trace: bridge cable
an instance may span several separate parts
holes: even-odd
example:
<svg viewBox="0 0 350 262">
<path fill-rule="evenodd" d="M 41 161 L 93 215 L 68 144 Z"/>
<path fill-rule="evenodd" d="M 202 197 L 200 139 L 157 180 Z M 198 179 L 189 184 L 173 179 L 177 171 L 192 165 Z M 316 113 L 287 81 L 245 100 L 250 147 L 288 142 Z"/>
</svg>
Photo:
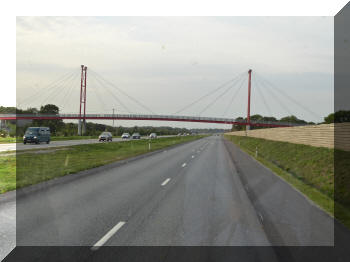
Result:
<svg viewBox="0 0 350 262">
<path fill-rule="evenodd" d="M 98 101 L 98 105 L 102 105 L 102 106 L 106 105 L 106 104 L 101 97 L 101 96 L 98 91 L 99 90 L 98 87 L 97 82 L 94 77 L 90 77 L 89 79 L 89 83 L 88 87 L 91 87 L 91 91 L 92 90 L 94 95 L 91 97 L 96 97 Z M 107 111 L 104 106 L 102 109 L 103 113 L 105 111 Z M 94 111 L 88 110 L 88 112 L 92 112 Z M 101 108 L 100 111 L 98 111 L 96 112 L 101 112 Z M 89 104 L 91 104 L 90 102 Z"/>
<path fill-rule="evenodd" d="M 69 72 L 67 72 L 55 80 L 51 82 L 47 85 L 44 88 L 47 88 L 46 92 L 49 91 L 55 87 L 56 87 L 56 85 L 68 78 L 73 74 L 74 74 L 76 70 L 75 69 L 72 73 L 71 69 Z M 31 95 L 25 98 L 21 101 L 18 103 L 18 107 L 22 105 L 27 101 L 29 101 L 33 99 L 34 97 L 38 97 L 39 94 L 43 92 L 43 88 L 42 88 L 40 88 L 37 90 Z"/>
<path fill-rule="evenodd" d="M 100 85 L 100 86 L 105 89 L 104 90 L 108 91 L 109 94 L 124 108 L 127 112 L 131 113 L 131 112 L 126 105 L 122 102 L 121 101 L 110 89 L 109 87 L 104 84 L 103 84 L 102 80 L 99 79 L 94 71 L 90 70 L 91 74 L 94 78 Z"/>
<path fill-rule="evenodd" d="M 58 83 L 56 84 L 59 86 L 53 86 L 47 90 L 43 96 L 38 96 L 37 99 L 31 100 L 34 101 L 36 103 L 41 103 L 39 104 L 43 105 L 52 98 L 56 96 L 60 91 L 62 92 L 65 88 L 65 86 L 62 89 L 61 85 L 65 85 L 70 79 L 71 80 L 74 76 L 75 71 L 73 74 L 71 74 L 67 77 Z M 47 92 L 50 91 L 52 92 Z"/>
<path fill-rule="evenodd" d="M 71 81 L 76 77 L 76 72 L 74 72 L 74 73 L 60 83 L 60 85 L 50 93 L 44 97 L 41 101 L 41 105 L 45 105 L 46 103 L 59 95 L 59 94 L 64 92 L 67 87 L 67 84 Z"/>
<path fill-rule="evenodd" d="M 242 78 L 242 80 L 240 84 L 238 89 L 236 91 L 232 96 L 231 99 L 224 112 L 222 115 L 223 117 L 226 116 L 228 110 L 234 101 L 237 96 L 243 85 L 246 81 L 247 80 L 246 78 Z"/>
<path fill-rule="evenodd" d="M 262 91 L 260 88 L 260 84 L 258 84 L 258 82 L 255 78 L 254 76 L 253 81 L 260 96 L 261 97 L 266 109 L 267 109 L 268 114 L 272 117 L 272 112 L 270 106 L 268 104 Z"/>
<path fill-rule="evenodd" d="M 237 76 L 222 84 L 215 89 L 209 92 L 202 96 L 198 99 L 182 108 L 173 114 L 177 114 L 189 108 L 195 104 L 199 102 L 205 98 L 213 94 L 226 86 L 234 81 L 238 78 L 242 76 L 242 75 L 246 73 L 245 71 L 244 73 L 237 74 Z"/>
<path fill-rule="evenodd" d="M 74 79 L 74 77 L 71 82 L 70 88 L 68 92 L 67 92 L 63 98 L 63 103 L 62 108 L 65 109 L 66 105 L 70 102 L 72 97 L 74 96 L 72 95 L 74 90 L 77 90 L 74 87 L 75 85 L 80 87 L 80 81 L 79 82 L 77 81 L 78 79 Z M 79 81 L 80 79 L 79 77 Z M 77 82 L 75 82 L 76 80 Z M 80 76 L 80 73 L 79 74 Z"/>
<path fill-rule="evenodd" d="M 130 114 L 131 114 L 131 112 L 127 106 L 118 98 L 110 88 L 110 87 L 105 85 L 101 80 L 96 77 L 96 74 L 95 76 L 93 72 L 93 77 L 94 75 L 95 79 L 100 85 L 105 90 L 116 100 L 119 104 L 120 105 Z"/>
<path fill-rule="evenodd" d="M 95 76 L 92 78 L 91 78 L 97 86 L 97 81 L 99 84 L 99 86 L 101 86 L 106 90 L 107 90 L 110 95 L 119 103 L 118 106 L 121 105 L 125 108 L 127 109 L 125 105 L 121 103 L 121 101 L 116 97 L 115 96 L 109 89 L 109 87 L 106 88 L 99 80 L 95 78 Z M 100 93 L 97 91 L 101 89 L 99 88 L 95 88 L 97 89 L 93 89 L 101 105 L 106 105 L 101 97 Z M 107 111 L 105 107 L 104 106 L 103 111 Z"/>
<path fill-rule="evenodd" d="M 199 116 L 209 108 L 219 99 L 224 95 L 234 86 L 245 76 L 245 74 L 241 74 L 239 78 L 237 78 L 235 82 L 227 88 L 218 96 L 206 106 L 203 110 L 199 112 Z"/>
<path fill-rule="evenodd" d="M 292 102 L 300 107 L 310 114 L 318 118 L 321 118 L 321 116 L 311 110 L 300 103 L 283 91 L 279 88 L 277 87 L 269 81 L 264 78 L 265 77 L 259 76 L 261 79 L 263 81 L 269 85 L 275 90 L 279 92 L 282 96 L 287 98 Z"/>
<path fill-rule="evenodd" d="M 279 104 L 284 111 L 288 113 L 288 115 L 293 115 L 293 114 L 286 105 L 282 103 L 275 93 L 273 89 L 272 89 L 263 82 L 259 78 L 256 72 L 255 71 L 256 80 L 260 82 L 261 84 L 269 94 L 273 96 L 274 100 Z"/>
<path fill-rule="evenodd" d="M 105 82 L 116 89 L 131 100 L 133 101 L 140 106 L 148 111 L 153 114 L 155 114 L 152 110 L 136 99 L 127 94 L 127 93 L 118 87 L 114 84 L 104 78 L 96 72 L 90 69 L 90 71 L 94 72 L 96 75 L 98 77 Z"/>
</svg>

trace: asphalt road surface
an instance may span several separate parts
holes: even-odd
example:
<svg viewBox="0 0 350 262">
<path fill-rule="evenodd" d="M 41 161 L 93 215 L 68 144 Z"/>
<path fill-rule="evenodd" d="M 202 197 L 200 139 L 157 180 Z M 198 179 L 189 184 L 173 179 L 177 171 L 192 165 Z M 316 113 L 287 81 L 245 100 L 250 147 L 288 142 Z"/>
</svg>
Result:
<svg viewBox="0 0 350 262">
<path fill-rule="evenodd" d="M 46 144 L 46 142 L 43 142 L 39 144 L 28 144 L 24 145 L 23 143 L 14 143 L 0 144 L 0 152 L 8 151 L 21 150 L 28 150 L 37 149 L 39 150 L 47 148 L 61 147 L 78 145 L 82 144 L 86 144 L 103 143 L 98 141 L 98 139 L 83 139 L 79 140 L 71 140 L 55 141 L 51 141 L 50 144 Z M 126 141 L 120 138 L 113 138 L 113 142 L 117 142 L 124 141 Z M 158 136 L 158 138 L 167 137 L 173 137 L 171 136 Z M 148 139 L 148 137 L 142 137 L 142 139 Z"/>
<path fill-rule="evenodd" d="M 35 187 L 25 193 L 17 199 L 17 246 L 87 246 L 92 256 L 99 253 L 106 246 L 259 246 L 334 246 L 334 232 L 339 231 L 345 244 L 349 240 L 349 232 L 341 225 L 281 179 L 230 143 L 217 136 L 212 136 L 168 149 L 122 164 L 113 164 L 78 175 L 58 179 L 54 185 Z M 270 248 L 265 261 L 281 261 L 275 253 L 274 248 Z M 267 255 L 256 251 L 253 256 L 249 253 L 251 261 L 259 261 L 260 256 Z M 16 251 L 8 257 L 15 261 Z M 341 252 L 348 252 L 345 245 Z M 165 256 L 160 261 L 167 261 Z"/>
</svg>

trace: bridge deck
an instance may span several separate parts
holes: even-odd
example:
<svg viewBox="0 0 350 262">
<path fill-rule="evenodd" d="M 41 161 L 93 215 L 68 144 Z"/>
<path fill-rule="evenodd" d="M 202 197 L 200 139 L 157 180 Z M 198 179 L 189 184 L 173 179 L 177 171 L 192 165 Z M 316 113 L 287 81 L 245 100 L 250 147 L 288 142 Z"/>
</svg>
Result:
<svg viewBox="0 0 350 262">
<path fill-rule="evenodd" d="M 159 115 L 153 115 L 131 114 L 86 114 L 85 119 L 87 120 L 137 120 L 160 121 L 167 121 L 190 122 L 213 123 L 221 124 L 225 124 L 248 125 L 247 121 L 239 121 L 235 119 L 231 118 L 200 117 L 190 116 Z M 65 119 L 84 119 L 83 117 L 78 114 L 61 114 L 57 115 L 31 114 L 0 114 L 0 120 L 33 120 L 38 119 L 42 120 Z M 250 125 L 254 126 L 271 127 L 283 127 L 295 125 L 290 123 L 272 122 L 261 122 L 251 121 Z"/>
</svg>

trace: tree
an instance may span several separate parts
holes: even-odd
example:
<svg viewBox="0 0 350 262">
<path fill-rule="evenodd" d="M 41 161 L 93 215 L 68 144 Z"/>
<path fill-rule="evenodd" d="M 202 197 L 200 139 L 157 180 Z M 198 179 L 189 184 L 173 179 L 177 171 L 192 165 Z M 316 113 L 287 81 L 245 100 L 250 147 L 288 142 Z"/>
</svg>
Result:
<svg viewBox="0 0 350 262">
<path fill-rule="evenodd" d="M 350 122 L 350 111 L 340 110 L 334 113 L 329 114 L 328 116 L 324 118 L 324 122 L 329 124 L 330 123 L 335 123 Z"/>
<path fill-rule="evenodd" d="M 232 127 L 231 131 L 239 131 L 244 130 L 246 129 L 245 125 L 235 124 L 233 124 Z M 246 119 L 242 117 L 238 117 L 234 120 L 237 122 L 245 122 L 246 120 Z"/>
<path fill-rule="evenodd" d="M 16 113 L 16 108 L 14 107 L 6 107 L 0 106 L 0 114 L 8 114 L 12 113 L 12 114 Z"/>
<path fill-rule="evenodd" d="M 250 120 L 253 121 L 258 121 L 263 119 L 263 116 L 259 115 L 260 114 L 256 114 L 251 116 L 250 115 Z"/>
<path fill-rule="evenodd" d="M 274 117 L 269 117 L 265 116 L 261 119 L 265 122 L 277 122 L 278 120 Z"/>
<path fill-rule="evenodd" d="M 324 117 L 324 123 L 328 124 L 333 123 L 334 123 L 334 113 L 329 114 L 327 117 Z"/>
<path fill-rule="evenodd" d="M 307 124 L 307 122 L 303 120 L 297 118 L 296 116 L 292 115 L 291 116 L 287 116 L 280 119 L 279 121 L 282 122 L 294 123 L 299 124 Z"/>
<path fill-rule="evenodd" d="M 45 126 L 49 127 L 52 134 L 57 135 L 59 130 L 64 128 L 65 124 L 64 124 L 62 119 L 55 119 L 51 120 L 35 120 L 33 121 L 33 125 L 40 126 Z M 54 115 L 58 115 L 59 113 L 59 108 L 55 105 L 51 104 L 47 104 L 47 105 L 41 107 L 39 111 L 40 114 Z"/>
<path fill-rule="evenodd" d="M 48 105 L 42 106 L 41 107 L 39 112 L 42 114 L 49 114 L 58 115 L 59 113 L 59 109 L 56 105 L 50 104 L 46 104 Z"/>
</svg>

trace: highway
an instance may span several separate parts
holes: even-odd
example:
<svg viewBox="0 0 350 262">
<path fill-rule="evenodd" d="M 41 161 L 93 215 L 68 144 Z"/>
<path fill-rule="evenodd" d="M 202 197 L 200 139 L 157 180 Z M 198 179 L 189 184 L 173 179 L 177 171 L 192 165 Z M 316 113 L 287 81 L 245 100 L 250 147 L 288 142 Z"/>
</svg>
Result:
<svg viewBox="0 0 350 262">
<path fill-rule="evenodd" d="M 98 139 L 82 139 L 78 140 L 69 140 L 55 141 L 51 141 L 50 144 L 45 144 L 47 143 L 43 142 L 39 144 L 33 144 L 35 143 L 25 145 L 22 143 L 12 143 L 0 144 L 0 152 L 10 151 L 14 151 L 38 149 L 39 150 L 49 148 L 62 147 L 78 145 L 85 144 L 103 143 L 98 141 Z M 118 137 L 119 138 L 113 138 L 113 142 L 117 142 L 126 141 Z M 158 136 L 158 138 L 168 137 L 172 137 L 170 135 L 168 136 Z M 141 139 L 148 139 L 148 137 L 141 137 Z"/>
<path fill-rule="evenodd" d="M 17 200 L 17 246 L 87 246 L 92 254 L 98 253 L 103 246 L 285 246 L 334 246 L 334 231 L 339 231 L 345 239 L 349 240 L 350 232 L 284 181 L 229 142 L 224 140 L 221 136 L 213 136 L 170 148 L 121 164 L 115 163 L 76 175 L 68 176 L 58 179 L 50 186 L 40 185 L 23 190 Z M 276 256 L 271 252 L 269 261 L 277 260 Z M 5 230 L 1 224 L 0 231 Z"/>
</svg>

